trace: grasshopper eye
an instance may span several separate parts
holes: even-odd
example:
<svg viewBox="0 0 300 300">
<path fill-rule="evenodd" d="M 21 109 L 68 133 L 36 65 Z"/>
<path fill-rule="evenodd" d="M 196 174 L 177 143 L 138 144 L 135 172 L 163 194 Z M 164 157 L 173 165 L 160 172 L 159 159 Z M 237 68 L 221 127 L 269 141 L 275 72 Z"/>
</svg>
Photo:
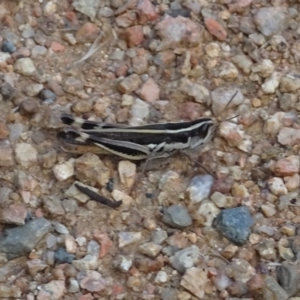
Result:
<svg viewBox="0 0 300 300">
<path fill-rule="evenodd" d="M 61 117 L 61 121 L 65 124 L 67 125 L 71 125 L 74 121 L 74 119 L 71 115 L 65 114 L 64 113 Z"/>
<path fill-rule="evenodd" d="M 57 134 L 57 138 L 58 140 L 66 142 L 67 141 L 73 141 L 80 136 L 79 134 L 72 130 L 68 130 L 70 131 L 62 131 Z"/>
</svg>

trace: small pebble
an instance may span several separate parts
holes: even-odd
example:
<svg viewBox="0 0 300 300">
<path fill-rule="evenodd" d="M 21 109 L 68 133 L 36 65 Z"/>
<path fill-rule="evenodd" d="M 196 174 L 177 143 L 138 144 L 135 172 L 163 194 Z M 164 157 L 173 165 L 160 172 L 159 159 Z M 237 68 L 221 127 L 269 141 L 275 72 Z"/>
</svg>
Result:
<svg viewBox="0 0 300 300">
<path fill-rule="evenodd" d="M 63 181 L 73 176 L 75 172 L 74 171 L 74 160 L 73 158 L 62 164 L 58 164 L 53 167 L 53 171 L 54 175 L 58 181 Z"/>
<path fill-rule="evenodd" d="M 156 276 L 154 280 L 155 283 L 164 283 L 168 281 L 168 274 L 164 271 L 159 271 L 156 275 Z"/>
<path fill-rule="evenodd" d="M 192 246 L 176 252 L 174 256 L 170 257 L 170 262 L 173 268 L 177 270 L 179 272 L 183 274 L 186 270 L 194 266 L 198 261 L 200 257 L 200 251 L 198 247 L 194 245 Z"/>
<path fill-rule="evenodd" d="M 10 53 L 10 54 L 15 52 L 16 50 L 16 48 L 14 44 L 7 40 L 4 40 L 2 44 L 1 51 L 6 53 Z"/>
<path fill-rule="evenodd" d="M 287 293 L 289 297 L 294 296 L 296 296 L 299 290 L 298 285 L 299 279 L 300 281 L 300 276 L 296 266 L 295 266 L 291 263 L 284 261 L 276 270 L 278 281 L 281 286 Z"/>
<path fill-rule="evenodd" d="M 183 287 L 192 294 L 196 296 L 199 299 L 203 299 L 205 294 L 205 289 L 209 280 L 208 276 L 208 272 L 206 269 L 198 267 L 190 267 L 181 279 L 180 284 Z"/>
<path fill-rule="evenodd" d="M 198 203 L 202 201 L 203 200 L 208 198 L 214 181 L 213 177 L 210 175 L 199 175 L 192 178 L 187 191 L 189 192 L 191 202 L 194 203 Z"/>
<path fill-rule="evenodd" d="M 30 58 L 21 58 L 17 60 L 14 66 L 15 70 L 19 73 L 25 76 L 29 76 L 34 74 L 36 70 L 35 66 L 33 62 Z"/>
<path fill-rule="evenodd" d="M 37 162 L 37 151 L 31 144 L 25 143 L 17 143 L 15 149 L 16 159 L 19 164 L 25 168 L 28 168 Z"/>
<path fill-rule="evenodd" d="M 134 118 L 137 120 L 144 120 L 148 118 L 149 114 L 149 104 L 140 99 L 136 98 L 131 108 L 130 112 L 133 118 Z"/>
<path fill-rule="evenodd" d="M 48 103 L 51 103 L 55 101 L 56 99 L 56 95 L 51 91 L 47 89 L 44 89 L 40 91 L 39 96 L 40 98 Z"/>
<path fill-rule="evenodd" d="M 99 265 L 99 261 L 98 256 L 88 254 L 84 257 L 80 259 L 73 260 L 72 264 L 76 269 L 81 271 L 88 270 L 93 270 L 97 269 Z"/>
<path fill-rule="evenodd" d="M 168 237 L 168 235 L 166 231 L 161 229 L 156 229 L 151 232 L 151 240 L 155 243 L 161 245 Z"/>
<path fill-rule="evenodd" d="M 39 94 L 39 92 L 43 89 L 43 85 L 42 84 L 38 84 L 34 83 L 32 84 L 30 84 L 26 85 L 25 90 L 26 95 L 30 97 L 33 97 Z"/>
<path fill-rule="evenodd" d="M 55 261 L 57 264 L 68 263 L 73 263 L 71 262 L 75 259 L 75 255 L 67 253 L 65 249 L 66 248 L 59 248 L 59 249 L 55 251 L 54 257 Z"/>
<path fill-rule="evenodd" d="M 263 204 L 262 206 L 261 204 L 261 209 L 263 213 L 266 217 L 271 217 L 276 214 L 276 207 L 274 205 L 270 204 Z"/>
<path fill-rule="evenodd" d="M 163 213 L 163 222 L 173 227 L 182 228 L 189 226 L 192 224 L 192 219 L 187 210 L 185 207 L 178 205 L 173 205 L 167 208 L 164 208 Z"/>
<path fill-rule="evenodd" d="M 213 203 L 210 201 L 202 201 L 198 210 L 199 214 L 203 216 L 206 220 L 204 224 L 206 226 L 212 226 L 212 224 L 216 216 L 220 213 L 220 209 Z"/>
<path fill-rule="evenodd" d="M 77 247 L 75 240 L 73 236 L 69 234 L 68 233 L 65 237 L 65 248 L 67 253 L 76 253 Z"/>
<path fill-rule="evenodd" d="M 162 250 L 162 246 L 159 245 L 154 243 L 155 242 L 148 242 L 148 243 L 140 245 L 139 247 L 139 251 L 144 254 L 148 256 L 153 258 L 157 256 L 160 252 Z"/>
<path fill-rule="evenodd" d="M 211 199 L 217 207 L 222 208 L 224 208 L 226 206 L 227 202 L 226 196 L 219 192 L 216 192 L 211 195 Z"/>
<path fill-rule="evenodd" d="M 118 244 L 120 248 L 122 248 L 129 245 L 137 242 L 141 240 L 142 236 L 141 232 L 121 232 L 118 234 L 119 238 Z"/>
<path fill-rule="evenodd" d="M 127 273 L 131 267 L 133 262 L 133 260 L 124 256 L 121 255 L 116 258 L 113 263 L 115 267 L 119 269 L 121 271 Z"/>
<path fill-rule="evenodd" d="M 53 224 L 54 228 L 58 233 L 65 234 L 69 234 L 69 231 L 66 226 L 56 221 L 54 221 Z"/>
<path fill-rule="evenodd" d="M 78 293 L 80 291 L 80 287 L 78 281 L 76 279 L 72 278 L 70 278 L 69 281 L 69 286 L 68 291 L 71 293 Z"/>
<path fill-rule="evenodd" d="M 38 45 L 35 45 L 31 50 L 31 56 L 34 58 L 36 58 L 40 56 L 44 56 L 46 55 L 48 51 L 46 47 Z"/>
<path fill-rule="evenodd" d="M 87 254 L 88 254 L 98 257 L 100 252 L 100 246 L 96 241 L 92 240 L 88 242 L 87 249 Z"/>
<path fill-rule="evenodd" d="M 0 91 L 1 95 L 2 95 L 4 100 L 11 100 L 15 95 L 15 89 L 11 84 L 7 83 L 2 83 L 4 84 L 1 84 Z"/>
<path fill-rule="evenodd" d="M 124 184 L 126 188 L 131 189 L 135 182 L 136 178 L 136 164 L 133 163 L 129 161 L 120 161 L 118 165 L 118 170 L 120 178 L 122 184 Z"/>
<path fill-rule="evenodd" d="M 283 178 L 276 177 L 274 177 L 268 180 L 268 187 L 273 194 L 278 196 L 282 195 L 286 195 L 288 192 L 282 179 Z"/>
</svg>

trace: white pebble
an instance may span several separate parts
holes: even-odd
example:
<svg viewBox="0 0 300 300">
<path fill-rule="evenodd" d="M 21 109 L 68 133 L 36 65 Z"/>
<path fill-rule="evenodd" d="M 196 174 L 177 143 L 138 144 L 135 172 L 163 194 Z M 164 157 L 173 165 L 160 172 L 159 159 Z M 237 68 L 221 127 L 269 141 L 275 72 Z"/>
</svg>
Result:
<svg viewBox="0 0 300 300">
<path fill-rule="evenodd" d="M 87 241 L 86 237 L 82 236 L 80 236 L 76 238 L 76 241 L 77 243 L 80 247 L 86 245 Z"/>
<path fill-rule="evenodd" d="M 15 70 L 19 73 L 23 75 L 28 76 L 32 75 L 36 70 L 36 69 L 33 62 L 30 58 L 21 58 L 17 60 L 14 66 Z"/>
<path fill-rule="evenodd" d="M 71 293 L 78 293 L 80 290 L 79 284 L 77 280 L 73 278 L 70 278 L 69 281 L 69 286 L 68 291 Z"/>
<path fill-rule="evenodd" d="M 76 253 L 77 247 L 74 237 L 69 234 L 67 234 L 65 238 L 65 247 L 67 252 L 70 253 Z"/>
<path fill-rule="evenodd" d="M 134 103 L 131 108 L 131 113 L 132 117 L 135 117 L 142 120 L 147 119 L 149 115 L 149 104 L 148 104 L 144 101 L 138 98 L 137 97 L 134 101 Z"/>
<path fill-rule="evenodd" d="M 141 240 L 142 236 L 141 232 L 121 232 L 118 234 L 119 238 L 118 244 L 120 248 L 121 248 L 139 241 Z"/>
<path fill-rule="evenodd" d="M 58 222 L 54 221 L 52 224 L 53 224 L 54 228 L 58 233 L 65 234 L 69 234 L 69 231 L 66 226 Z"/>
<path fill-rule="evenodd" d="M 133 163 L 127 160 L 123 160 L 125 161 L 120 161 L 118 166 L 118 170 L 120 178 L 122 184 L 124 184 L 126 188 L 130 189 L 134 184 L 136 177 L 136 164 Z"/>
<path fill-rule="evenodd" d="M 73 158 L 64 163 L 55 165 L 53 168 L 54 175 L 58 181 L 63 181 L 73 176 L 74 174 L 74 160 Z"/>
<path fill-rule="evenodd" d="M 264 93 L 269 94 L 275 93 L 275 92 L 278 87 L 280 82 L 280 78 L 281 76 L 278 72 L 274 72 L 270 77 L 269 76 L 261 86 Z"/>
<path fill-rule="evenodd" d="M 156 284 L 157 283 L 164 283 L 168 281 L 168 274 L 164 271 L 159 271 L 156 276 L 154 280 Z"/>
<path fill-rule="evenodd" d="M 192 179 L 189 186 L 187 190 L 189 193 L 190 198 L 191 202 L 196 203 L 198 203 L 203 200 L 208 198 L 209 195 L 214 181 L 213 182 L 213 177 L 210 175 L 199 175 L 192 178 Z"/>
<path fill-rule="evenodd" d="M 31 144 L 25 143 L 19 143 L 17 144 L 16 145 L 15 153 L 16 155 L 16 159 L 19 164 L 26 168 L 30 167 L 31 165 L 37 162 L 37 155 L 38 155 L 37 151 Z"/>
<path fill-rule="evenodd" d="M 287 188 L 286 188 L 282 179 L 283 178 L 276 177 L 274 177 L 268 180 L 268 186 L 270 190 L 273 194 L 278 196 L 282 195 L 286 195 L 288 193 Z"/>
<path fill-rule="evenodd" d="M 198 211 L 200 215 L 204 216 L 206 218 L 206 222 L 203 224 L 206 226 L 212 226 L 213 221 L 218 214 L 220 213 L 220 209 L 216 207 L 217 206 L 213 203 L 209 201 L 204 201 L 200 206 Z"/>
</svg>

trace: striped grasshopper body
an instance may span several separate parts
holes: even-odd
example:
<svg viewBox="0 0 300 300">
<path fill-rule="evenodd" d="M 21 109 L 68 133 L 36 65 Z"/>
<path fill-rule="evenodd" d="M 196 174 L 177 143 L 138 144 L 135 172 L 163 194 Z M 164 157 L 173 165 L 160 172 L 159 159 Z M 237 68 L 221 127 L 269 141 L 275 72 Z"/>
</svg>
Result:
<svg viewBox="0 0 300 300">
<path fill-rule="evenodd" d="M 64 124 L 72 126 L 58 133 L 58 139 L 62 142 L 62 147 L 65 151 L 72 152 L 81 153 L 89 151 L 101 154 L 113 154 L 131 160 L 138 160 L 160 158 L 167 157 L 178 150 L 199 149 L 203 147 L 209 143 L 213 136 L 215 128 L 214 121 L 210 118 L 202 118 L 188 122 L 164 123 L 136 126 L 131 126 L 116 124 L 111 124 L 88 121 L 66 114 L 60 118 Z"/>
</svg>

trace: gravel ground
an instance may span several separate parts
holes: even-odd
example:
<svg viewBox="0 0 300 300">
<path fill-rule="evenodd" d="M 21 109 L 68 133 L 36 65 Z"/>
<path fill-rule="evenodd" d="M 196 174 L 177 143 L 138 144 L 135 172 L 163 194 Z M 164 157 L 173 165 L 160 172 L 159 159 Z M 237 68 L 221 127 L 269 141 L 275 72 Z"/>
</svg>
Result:
<svg viewBox="0 0 300 300">
<path fill-rule="evenodd" d="M 300 102 L 300 1 L 208 0 L 72 0 L 50 1 L 19 0 L 0 0 L 0 229 L 0 299 L 128 299 L 179 300 L 202 299 L 232 299 L 299 300 L 300 218 L 299 182 Z M 191 121 L 203 117 L 214 118 L 217 129 L 214 138 L 204 149 L 190 153 L 204 168 L 182 154 L 148 164 L 146 172 L 142 173 L 143 163 L 135 163 L 113 156 L 99 156 L 91 152 L 65 153 L 55 135 L 65 126 L 59 121 L 62 111 L 89 120 L 136 125 L 163 122 Z M 123 203 L 117 209 L 92 201 L 77 189 L 75 184 L 84 185 L 104 196 Z"/>
</svg>

